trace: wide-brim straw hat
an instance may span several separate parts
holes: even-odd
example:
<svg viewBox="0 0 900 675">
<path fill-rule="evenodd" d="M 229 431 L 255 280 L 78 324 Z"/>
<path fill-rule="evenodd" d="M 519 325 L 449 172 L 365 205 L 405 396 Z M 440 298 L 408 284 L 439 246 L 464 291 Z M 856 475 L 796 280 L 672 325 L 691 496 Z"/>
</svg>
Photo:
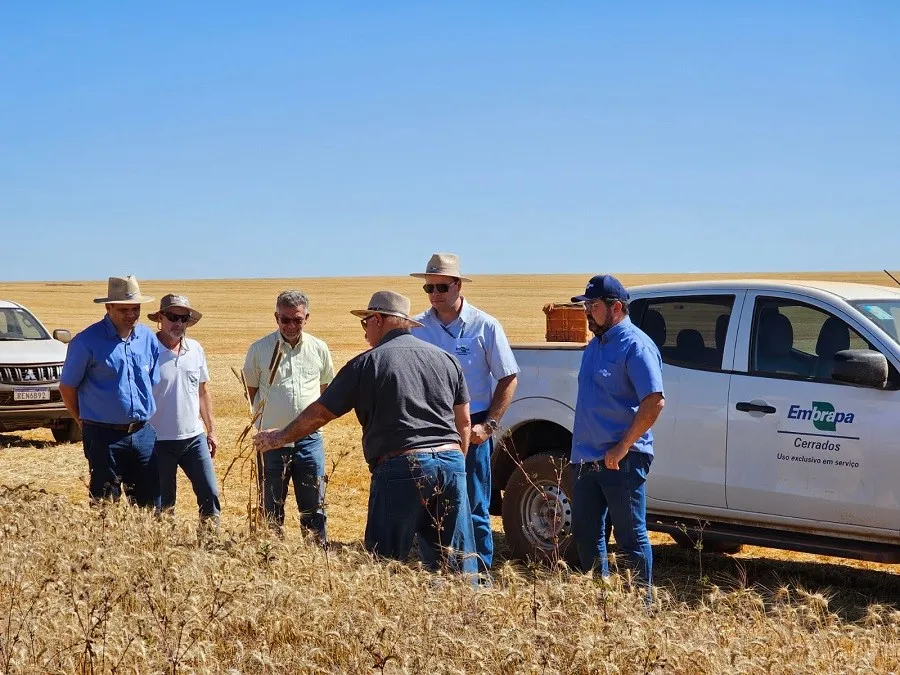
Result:
<svg viewBox="0 0 900 675">
<path fill-rule="evenodd" d="M 469 282 L 473 280 L 462 275 L 460 271 L 460 264 L 458 255 L 450 253 L 436 253 L 431 256 L 428 262 L 424 273 L 411 273 L 410 276 L 418 278 L 425 278 L 429 275 L 438 275 L 458 278 L 462 281 Z"/>
<path fill-rule="evenodd" d="M 188 327 L 195 325 L 202 317 L 202 313 L 193 308 L 186 296 L 173 294 L 166 294 L 160 301 L 160 307 L 158 311 L 148 314 L 147 318 L 154 322 L 159 321 L 159 314 L 173 307 L 180 307 L 189 310 L 190 318 L 186 325 Z"/>
<path fill-rule="evenodd" d="M 154 300 L 154 297 L 142 295 L 137 281 L 133 274 L 123 278 L 119 277 L 108 277 L 108 286 L 107 297 L 99 298 L 95 298 L 92 302 L 100 304 L 140 304 L 149 302 Z"/>
<path fill-rule="evenodd" d="M 376 314 L 380 314 L 399 317 L 407 320 L 417 327 L 421 327 L 424 325 L 410 317 L 411 302 L 410 299 L 398 293 L 391 291 L 378 291 L 372 295 L 367 308 L 363 310 L 351 310 L 352 315 L 363 318 Z"/>
</svg>

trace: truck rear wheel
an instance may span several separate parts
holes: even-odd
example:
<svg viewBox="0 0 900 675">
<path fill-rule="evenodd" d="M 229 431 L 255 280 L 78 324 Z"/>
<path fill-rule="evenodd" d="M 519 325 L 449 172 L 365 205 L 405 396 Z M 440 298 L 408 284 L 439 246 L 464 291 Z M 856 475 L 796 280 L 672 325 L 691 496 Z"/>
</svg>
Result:
<svg viewBox="0 0 900 675">
<path fill-rule="evenodd" d="M 74 443 L 82 441 L 82 433 L 81 429 L 73 418 L 65 421 L 62 425 L 53 427 L 51 430 L 55 441 L 59 443 Z"/>
<path fill-rule="evenodd" d="M 571 535 L 572 513 L 571 497 L 574 485 L 574 475 L 566 457 L 550 453 L 539 453 L 526 458 L 512 473 L 504 491 L 502 515 L 506 539 L 515 556 L 522 560 L 550 564 L 560 561 L 573 565 L 578 565 L 577 550 Z"/>
</svg>

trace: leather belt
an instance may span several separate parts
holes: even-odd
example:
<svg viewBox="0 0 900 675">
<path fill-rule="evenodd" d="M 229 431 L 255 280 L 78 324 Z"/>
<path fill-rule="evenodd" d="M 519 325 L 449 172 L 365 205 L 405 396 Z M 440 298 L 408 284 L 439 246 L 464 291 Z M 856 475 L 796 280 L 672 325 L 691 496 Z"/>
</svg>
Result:
<svg viewBox="0 0 900 675">
<path fill-rule="evenodd" d="M 457 451 L 461 452 L 461 446 L 457 443 L 449 443 L 443 445 L 432 447 L 409 449 L 394 451 L 378 457 L 377 464 L 379 465 L 384 462 L 398 457 L 423 453 L 442 452 Z"/>
<path fill-rule="evenodd" d="M 134 422 L 127 424 L 116 424 L 86 420 L 81 420 L 82 424 L 86 425 L 112 429 L 126 432 L 129 434 L 135 433 L 144 427 L 147 423 L 146 421 Z"/>
</svg>

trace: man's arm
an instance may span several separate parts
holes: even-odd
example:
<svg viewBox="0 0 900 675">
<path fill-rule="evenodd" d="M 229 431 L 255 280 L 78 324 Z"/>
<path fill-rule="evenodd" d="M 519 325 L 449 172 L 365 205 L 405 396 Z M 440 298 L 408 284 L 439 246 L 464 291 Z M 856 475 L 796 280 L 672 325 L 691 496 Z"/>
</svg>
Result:
<svg viewBox="0 0 900 675">
<path fill-rule="evenodd" d="M 619 463 L 627 454 L 636 441 L 651 428 L 658 418 L 663 409 L 665 402 L 663 394 L 659 392 L 655 392 L 646 396 L 640 403 L 634 419 L 619 442 L 606 453 L 604 461 L 608 469 L 619 470 Z"/>
<path fill-rule="evenodd" d="M 466 455 L 469 446 L 471 427 L 469 408 L 468 402 L 454 406 L 455 425 L 460 437 L 460 446 L 464 456 Z"/>
<path fill-rule="evenodd" d="M 488 411 L 488 417 L 498 421 L 502 418 L 511 403 L 517 387 L 517 374 L 512 374 L 504 377 L 498 380 Z M 492 434 L 491 430 L 482 424 L 477 424 L 472 427 L 471 433 L 472 437 L 471 439 L 473 444 L 481 444 Z"/>
<path fill-rule="evenodd" d="M 215 433 L 211 394 L 207 386 L 207 382 L 201 382 L 199 392 L 200 415 L 206 428 L 207 440 L 211 457 L 215 457 L 217 446 L 217 438 Z"/>
<path fill-rule="evenodd" d="M 63 402 L 78 426 L 81 427 L 80 412 L 78 402 L 77 387 L 61 384 L 60 383 L 59 389 Z"/>
<path fill-rule="evenodd" d="M 337 417 L 317 400 L 304 410 L 283 430 L 269 430 L 258 433 L 254 438 L 255 449 L 259 452 L 265 452 L 269 450 L 283 447 L 314 432 Z"/>
</svg>

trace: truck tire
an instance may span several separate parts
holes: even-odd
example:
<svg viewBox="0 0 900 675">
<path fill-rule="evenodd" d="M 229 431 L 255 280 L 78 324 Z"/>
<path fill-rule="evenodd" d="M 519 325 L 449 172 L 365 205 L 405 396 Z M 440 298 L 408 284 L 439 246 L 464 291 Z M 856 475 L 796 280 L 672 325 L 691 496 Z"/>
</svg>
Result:
<svg viewBox="0 0 900 675">
<path fill-rule="evenodd" d="M 571 497 L 574 485 L 574 474 L 566 457 L 546 452 L 533 455 L 525 459 L 512 473 L 504 491 L 502 514 L 505 537 L 514 555 L 521 560 L 549 564 L 564 561 L 569 565 L 578 566 L 577 550 L 571 535 L 572 510 Z"/>
<path fill-rule="evenodd" d="M 52 432 L 55 441 L 59 443 L 76 443 L 82 441 L 82 430 L 74 420 L 68 419 L 63 425 L 51 428 Z"/>
</svg>

